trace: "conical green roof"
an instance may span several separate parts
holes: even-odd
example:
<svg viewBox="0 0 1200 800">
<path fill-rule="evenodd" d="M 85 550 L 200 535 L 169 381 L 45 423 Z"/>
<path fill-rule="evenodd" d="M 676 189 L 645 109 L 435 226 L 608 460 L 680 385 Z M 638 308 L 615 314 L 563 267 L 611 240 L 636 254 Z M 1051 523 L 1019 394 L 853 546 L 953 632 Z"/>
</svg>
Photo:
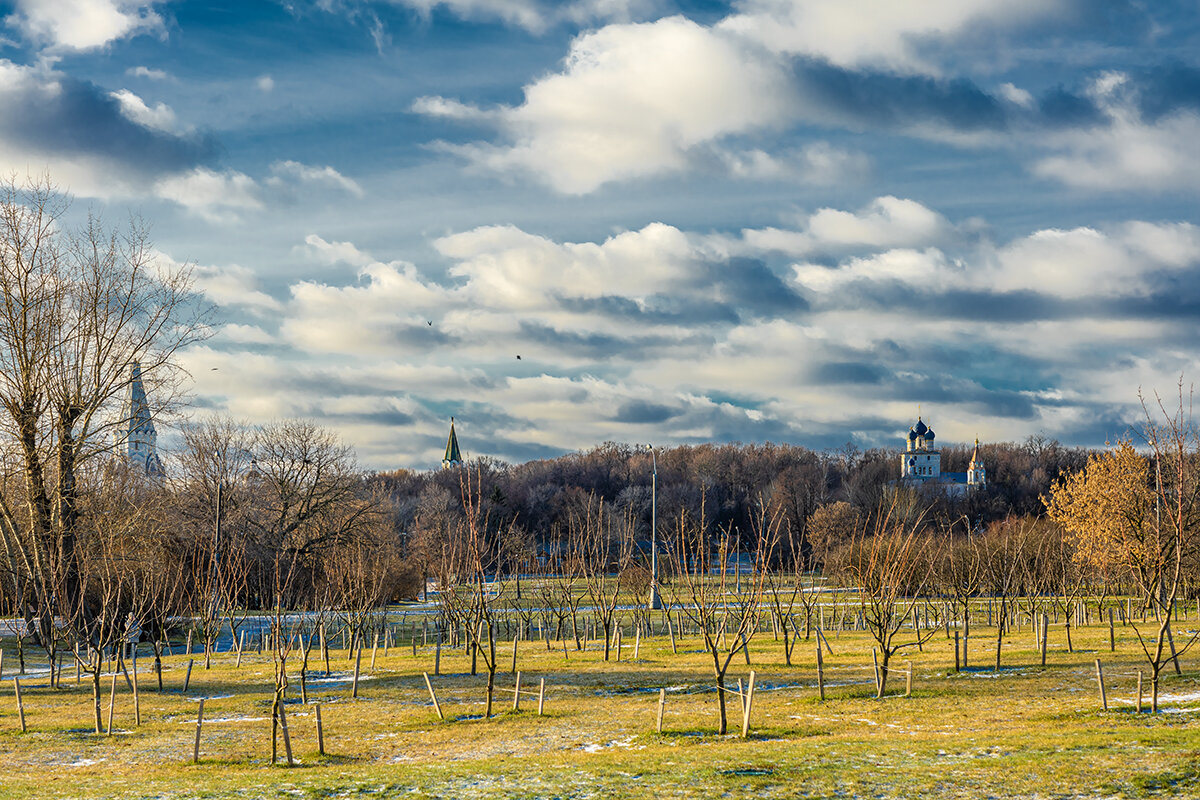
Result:
<svg viewBox="0 0 1200 800">
<path fill-rule="evenodd" d="M 443 462 L 444 466 L 461 463 L 462 459 L 454 427 L 454 420 L 452 416 L 450 431 L 446 447 L 445 456 Z"/>
</svg>

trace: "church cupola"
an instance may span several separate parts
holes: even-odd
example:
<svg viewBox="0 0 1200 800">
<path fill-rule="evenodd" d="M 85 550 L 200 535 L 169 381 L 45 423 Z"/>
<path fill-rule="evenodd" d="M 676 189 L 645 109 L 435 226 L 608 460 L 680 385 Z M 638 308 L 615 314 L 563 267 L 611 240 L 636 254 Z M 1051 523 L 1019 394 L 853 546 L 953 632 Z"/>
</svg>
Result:
<svg viewBox="0 0 1200 800">
<path fill-rule="evenodd" d="M 901 479 L 909 479 L 924 480 L 941 477 L 941 467 L 940 452 L 935 447 L 935 433 L 919 416 L 916 424 L 910 428 L 907 437 L 907 449 L 901 456 Z"/>
<path fill-rule="evenodd" d="M 451 424 L 444 457 L 442 464 L 443 469 L 460 466 L 462 462 L 459 446 L 456 435 L 454 425 L 454 419 L 452 416 Z"/>
</svg>

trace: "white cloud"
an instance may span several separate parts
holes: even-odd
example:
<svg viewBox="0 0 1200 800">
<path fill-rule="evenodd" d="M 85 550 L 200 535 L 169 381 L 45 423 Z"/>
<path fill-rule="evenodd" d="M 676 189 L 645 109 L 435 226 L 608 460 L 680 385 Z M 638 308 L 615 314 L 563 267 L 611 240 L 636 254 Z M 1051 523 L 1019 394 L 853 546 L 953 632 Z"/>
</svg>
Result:
<svg viewBox="0 0 1200 800">
<path fill-rule="evenodd" d="M 214 222 L 225 222 L 238 220 L 240 212 L 259 210 L 263 205 L 259 188 L 252 178 L 242 173 L 231 170 L 220 172 L 199 166 L 187 173 L 168 176 L 158 181 L 154 187 L 156 195 L 174 202 Z"/>
<path fill-rule="evenodd" d="M 261 290 L 257 276 L 250 268 L 235 264 L 220 266 L 198 266 L 194 268 L 193 273 L 197 288 L 214 303 L 224 307 L 233 307 L 245 309 L 255 314 L 264 314 L 282 310 L 282 304 L 275 298 Z"/>
<path fill-rule="evenodd" d="M 139 96 L 128 90 L 123 89 L 110 94 L 120 105 L 121 111 L 128 119 L 146 127 L 161 130 L 173 134 L 177 128 L 177 123 L 174 111 L 162 102 L 158 103 L 151 109 Z"/>
<path fill-rule="evenodd" d="M 737 5 L 738 12 L 720 22 L 718 28 L 743 36 L 779 54 L 816 56 L 838 66 L 850 68 L 872 67 L 905 72 L 938 74 L 939 66 L 927 57 L 922 44 L 930 41 L 943 42 L 983 26 L 1002 26 L 1039 19 L 1062 10 L 1067 0 L 1012 0 L 1003 4 L 990 0 L 923 0 L 914 4 L 886 0 L 741 0 Z"/>
<path fill-rule="evenodd" d="M 350 242 L 329 242 L 314 233 L 305 237 L 304 253 L 310 258 L 325 264 L 345 263 L 360 268 L 368 266 L 376 261 L 372 256 L 360 250 Z"/>
<path fill-rule="evenodd" d="M 463 121 L 495 121 L 501 119 L 501 113 L 496 110 L 490 111 L 452 99 L 438 96 L 424 96 L 416 99 L 410 109 L 415 113 L 427 116 L 444 118 Z"/>
<path fill-rule="evenodd" d="M 1090 94 L 1107 119 L 1107 124 L 1069 130 L 1047 138 L 1043 145 L 1056 153 L 1035 162 L 1034 173 L 1074 186 L 1105 190 L 1137 189 L 1150 191 L 1194 188 L 1200 181 L 1200 116 L 1192 110 L 1176 110 L 1152 121 L 1145 121 L 1138 110 L 1135 93 L 1122 72 L 1108 72 L 1093 81 Z"/>
<path fill-rule="evenodd" d="M 251 325 L 231 323 L 222 326 L 216 336 L 220 340 L 237 344 L 257 344 L 262 345 L 273 344 L 277 341 L 274 336 L 260 327 Z"/>
<path fill-rule="evenodd" d="M 344 176 L 331 166 L 318 167 L 288 160 L 275 162 L 270 166 L 271 175 L 264 183 L 275 189 L 299 190 L 302 186 L 311 190 L 331 189 L 358 197 L 362 197 L 364 193 L 360 185 L 355 181 Z"/>
<path fill-rule="evenodd" d="M 1012 104 L 1025 108 L 1032 108 L 1034 104 L 1034 100 L 1032 94 L 1026 90 L 1020 88 L 1009 82 L 1005 82 L 999 88 L 999 92 L 1002 97 Z"/>
<path fill-rule="evenodd" d="M 753 250 L 782 252 L 796 256 L 804 256 L 819 250 L 839 251 L 890 248 L 916 248 L 943 243 L 955 234 L 955 227 L 939 213 L 911 199 L 882 196 L 855 212 L 824 207 L 800 219 L 799 230 L 772 228 L 742 230 L 741 243 L 726 242 L 735 251 L 743 245 Z"/>
<path fill-rule="evenodd" d="M 558 21 L 567 20 L 580 25 L 596 21 L 627 21 L 639 15 L 653 12 L 661 3 L 657 0 L 574 0 L 570 3 L 563 0 L 390 0 L 394 3 L 408 7 L 428 18 L 435 9 L 443 9 L 465 20 L 496 20 L 539 34 Z"/>
<path fill-rule="evenodd" d="M 781 65 L 744 49 L 733 39 L 679 16 L 641 24 L 610 25 L 574 39 L 563 72 L 539 79 L 525 88 L 525 101 L 519 106 L 499 109 L 499 121 L 512 143 L 500 146 L 478 144 L 448 148 L 491 170 L 529 172 L 563 193 L 587 193 L 610 181 L 672 172 L 684 169 L 693 150 L 730 135 L 781 123 L 793 115 L 788 78 Z M 445 116 L 447 107 L 427 105 L 428 110 Z"/>
<path fill-rule="evenodd" d="M 135 77 L 139 77 L 157 81 L 168 80 L 171 78 L 170 74 L 160 69 L 149 68 L 145 66 L 137 66 L 126 70 L 126 74 Z"/>
<path fill-rule="evenodd" d="M 163 0 L 16 0 L 16 9 L 5 21 L 18 28 L 28 37 L 56 48 L 68 50 L 87 50 L 102 47 L 113 41 L 139 33 L 159 31 L 163 29 L 163 20 L 152 7 Z"/>
<path fill-rule="evenodd" d="M 269 74 L 265 74 L 258 77 L 255 81 L 256 86 L 262 93 L 269 93 L 274 89 L 275 83 L 274 79 Z"/>
<path fill-rule="evenodd" d="M 827 142 L 815 142 L 802 148 L 774 155 L 761 149 L 743 150 L 718 149 L 718 154 L 733 177 L 760 180 L 789 180 L 814 185 L 825 186 L 861 181 L 870 169 L 870 159 L 864 154 L 850 151 L 834 146 Z"/>
</svg>

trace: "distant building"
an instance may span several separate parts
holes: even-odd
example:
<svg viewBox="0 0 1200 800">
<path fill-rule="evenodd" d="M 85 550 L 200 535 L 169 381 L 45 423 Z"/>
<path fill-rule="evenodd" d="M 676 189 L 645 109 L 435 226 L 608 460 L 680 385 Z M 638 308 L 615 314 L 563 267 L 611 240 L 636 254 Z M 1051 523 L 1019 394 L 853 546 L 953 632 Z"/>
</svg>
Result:
<svg viewBox="0 0 1200 800">
<path fill-rule="evenodd" d="M 460 466 L 462 462 L 459 446 L 456 435 L 454 425 L 454 419 L 452 416 L 449 435 L 444 458 L 442 462 L 442 468 L 446 469 Z"/>
<path fill-rule="evenodd" d="M 140 365 L 135 362 L 131 368 L 128 396 L 122 408 L 122 417 L 116 435 L 118 451 L 124 455 L 131 467 L 153 478 L 161 478 L 163 474 L 162 464 L 157 451 L 157 438 L 141 376 Z"/>
<path fill-rule="evenodd" d="M 952 496 L 960 496 L 973 489 L 986 486 L 986 471 L 984 463 L 979 454 L 979 443 L 977 438 L 968 471 L 964 473 L 944 473 L 941 468 L 941 452 L 937 449 L 935 432 L 919 416 L 916 424 L 910 428 L 907 438 L 906 449 L 901 454 L 900 484 L 904 485 L 937 488 Z"/>
</svg>

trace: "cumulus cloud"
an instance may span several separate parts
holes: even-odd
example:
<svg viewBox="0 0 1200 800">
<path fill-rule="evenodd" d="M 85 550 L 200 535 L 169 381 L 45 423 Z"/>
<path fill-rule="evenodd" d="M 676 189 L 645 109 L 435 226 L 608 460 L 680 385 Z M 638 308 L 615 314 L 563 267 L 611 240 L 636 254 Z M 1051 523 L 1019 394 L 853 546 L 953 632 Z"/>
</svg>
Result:
<svg viewBox="0 0 1200 800">
<path fill-rule="evenodd" d="M 1049 146 L 1055 153 L 1037 161 L 1033 168 L 1037 174 L 1079 187 L 1109 190 L 1132 188 L 1151 190 L 1194 188 L 1200 181 L 1200 150 L 1195 146 L 1200 134 L 1200 115 L 1194 107 L 1170 105 L 1156 119 L 1146 119 L 1138 88 L 1125 73 L 1109 72 L 1094 79 L 1088 94 L 1106 119 L 1106 124 L 1065 130 L 1050 139 Z"/>
<path fill-rule="evenodd" d="M 215 171 L 202 166 L 188 172 L 165 177 L 158 181 L 154 188 L 158 196 L 172 201 L 214 222 L 224 222 L 237 221 L 243 212 L 260 209 L 263 205 L 260 188 L 251 177 L 234 170 Z"/>
<path fill-rule="evenodd" d="M 20 66 L 0 59 L 0 106 L 6 110 L 0 121 L 0 169 L 23 172 L 33 165 L 44 165 L 56 179 L 77 195 L 104 198 L 142 193 L 160 177 L 187 171 L 213 161 L 217 150 L 212 137 L 180 129 L 172 110 L 164 104 L 149 105 L 127 89 L 112 93 L 49 68 Z"/>
<path fill-rule="evenodd" d="M 120 105 L 121 113 L 130 120 L 145 127 L 155 129 L 169 133 L 175 132 L 177 123 L 174 111 L 164 103 L 157 103 L 151 108 L 139 96 L 128 90 L 123 89 L 110 94 Z"/>
<path fill-rule="evenodd" d="M 497 118 L 510 143 L 506 145 L 477 144 L 446 147 L 480 166 L 502 172 L 526 172 L 564 193 L 587 193 L 609 181 L 674 172 L 684 168 L 695 149 L 730 135 L 778 124 L 790 117 L 791 94 L 785 72 L 779 64 L 746 50 L 735 40 L 682 17 L 668 17 L 652 23 L 612 25 L 577 37 L 572 43 L 563 72 L 542 78 L 526 87 L 522 105 L 498 109 Z M 424 103 L 416 110 L 445 116 L 449 105 Z"/>
<path fill-rule="evenodd" d="M 9 26 L 15 27 L 32 40 L 63 50 L 88 50 L 102 47 L 114 41 L 140 33 L 162 31 L 164 21 L 153 8 L 163 0 L 20 0 L 16 0 L 15 9 L 5 20 Z"/>
<path fill-rule="evenodd" d="M 998 28 L 1041 19 L 1064 8 L 1067 0 L 1017 0 L 1001 4 L 986 0 L 928 0 L 918 3 L 897 3 L 886 0 L 868 0 L 851 3 L 833 0 L 743 0 L 736 4 L 737 12 L 723 20 L 718 27 L 759 43 L 776 53 L 817 57 L 839 67 L 856 69 L 865 67 L 903 72 L 937 74 L 940 70 L 933 53 L 941 45 L 968 30 L 984 26 Z"/>
<path fill-rule="evenodd" d="M 262 290 L 257 277 L 253 270 L 237 264 L 220 266 L 208 265 L 195 267 L 193 273 L 197 288 L 214 303 L 226 308 L 237 308 L 259 315 L 282 310 L 282 305 L 278 300 Z"/>
<path fill-rule="evenodd" d="M 742 230 L 740 242 L 724 242 L 725 246 L 735 251 L 744 249 L 780 252 L 795 256 L 806 256 L 818 252 L 841 252 L 853 250 L 905 247 L 911 248 L 942 243 L 955 234 L 955 227 L 941 214 L 911 199 L 883 196 L 854 212 L 831 208 L 823 208 L 800 219 L 798 229 L 772 228 Z"/>
<path fill-rule="evenodd" d="M 263 74 L 256 79 L 255 82 L 256 87 L 263 93 L 270 93 L 274 88 L 275 82 L 271 75 L 267 74 Z"/>
<path fill-rule="evenodd" d="M 1022 438 L 1031 431 L 1091 431 L 1099 419 L 1116 420 L 1131 401 L 1130 386 L 1169 386 L 1180 372 L 1200 365 L 1187 347 L 1166 347 L 1200 312 L 1199 229 L 1191 223 L 1125 222 L 1101 227 L 1036 230 L 995 243 L 923 204 L 888 195 L 856 209 L 819 208 L 776 232 L 802 238 L 808 251 L 827 254 L 819 265 L 777 250 L 770 260 L 750 259 L 727 243 L 658 222 L 593 242 L 560 241 L 511 226 L 484 226 L 437 238 L 432 245 L 450 267 L 431 272 L 409 262 L 381 259 L 353 242 L 308 235 L 293 256 L 326 266 L 323 279 L 294 282 L 283 301 L 272 300 L 241 267 L 197 271 L 206 296 L 260 316 L 260 322 L 228 326 L 212 343 L 229 352 L 205 381 L 237 381 L 226 410 L 264 420 L 282 413 L 317 416 L 370 446 L 365 459 L 373 466 L 394 467 L 398 451 L 415 467 L 443 441 L 446 408 L 475 423 L 474 451 L 512 458 L 538 457 L 610 440 L 638 440 L 651 427 L 667 442 L 782 439 L 818 446 L 886 444 L 922 402 L 945 440 Z M 286 348 L 298 357 L 257 362 L 236 354 L 264 345 Z"/>
</svg>

